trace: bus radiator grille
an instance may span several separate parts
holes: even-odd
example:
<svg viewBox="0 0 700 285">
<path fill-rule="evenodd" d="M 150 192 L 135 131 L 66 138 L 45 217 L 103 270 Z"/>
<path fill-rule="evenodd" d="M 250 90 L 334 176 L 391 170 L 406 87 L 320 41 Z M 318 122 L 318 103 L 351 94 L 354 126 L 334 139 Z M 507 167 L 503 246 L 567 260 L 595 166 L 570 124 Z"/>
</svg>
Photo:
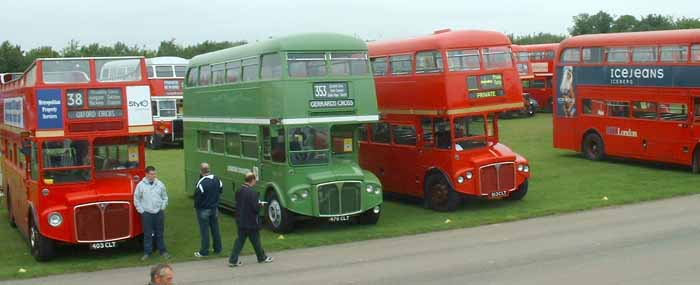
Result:
<svg viewBox="0 0 700 285">
<path fill-rule="evenodd" d="M 512 191 L 515 187 L 515 170 L 514 163 L 500 163 L 485 166 L 480 169 L 480 189 L 481 195 L 489 195 L 494 192 L 501 191 Z"/>
<path fill-rule="evenodd" d="M 79 206 L 75 208 L 75 217 L 76 237 L 79 242 L 96 242 L 122 239 L 130 237 L 131 221 L 131 205 L 127 202 L 103 202 L 84 205 Z"/>
<path fill-rule="evenodd" d="M 339 182 L 337 183 L 323 184 L 318 186 L 319 212 L 321 216 L 325 216 L 342 215 L 355 213 L 361 210 L 361 183 L 357 182 Z"/>
</svg>

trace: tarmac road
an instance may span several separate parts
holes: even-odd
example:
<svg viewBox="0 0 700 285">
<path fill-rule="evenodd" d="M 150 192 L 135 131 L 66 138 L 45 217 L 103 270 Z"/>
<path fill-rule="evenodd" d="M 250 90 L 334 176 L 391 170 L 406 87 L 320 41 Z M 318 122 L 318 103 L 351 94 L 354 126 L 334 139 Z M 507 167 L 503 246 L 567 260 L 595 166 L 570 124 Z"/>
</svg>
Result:
<svg viewBox="0 0 700 285">
<path fill-rule="evenodd" d="M 256 264 L 254 255 L 243 257 L 243 267 L 230 269 L 223 258 L 174 264 L 177 284 L 432 284 L 652 284 L 700 284 L 700 195 L 653 202 L 479 227 L 396 238 L 360 242 L 315 248 L 274 252 L 275 262 L 271 264 Z M 30 280 L 0 282 L 0 284 L 146 284 L 148 267 L 63 275 Z"/>
</svg>

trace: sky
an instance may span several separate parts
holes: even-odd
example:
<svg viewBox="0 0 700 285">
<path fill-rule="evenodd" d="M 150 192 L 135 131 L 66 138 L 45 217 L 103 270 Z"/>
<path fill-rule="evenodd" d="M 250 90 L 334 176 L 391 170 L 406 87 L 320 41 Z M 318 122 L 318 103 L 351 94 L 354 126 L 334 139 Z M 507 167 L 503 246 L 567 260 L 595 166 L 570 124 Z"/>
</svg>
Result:
<svg viewBox="0 0 700 285">
<path fill-rule="evenodd" d="M 281 1 L 259 0 L 208 0 L 120 0 L 116 1 L 90 0 L 0 0 L 0 42 L 8 40 L 26 50 L 40 46 L 53 46 L 56 50 L 65 47 L 73 39 L 82 44 L 97 43 L 109 45 L 118 42 L 155 49 L 162 40 L 175 39 L 178 44 L 190 45 L 207 40 L 220 41 L 232 41 L 245 40 L 251 42 L 277 36 L 306 32 L 336 32 L 353 35 L 366 40 L 394 39 L 427 34 L 440 29 L 486 29 L 521 35 L 540 32 L 567 34 L 567 28 L 572 25 L 572 17 L 581 13 L 593 14 L 602 10 L 614 15 L 628 14 L 638 16 L 654 13 L 679 17 L 700 18 L 700 7 L 697 0 L 638 0 L 634 1 L 600 0 L 567 1 L 537 0 L 510 1 L 502 0 L 481 1 L 435 0 L 431 1 L 367 0 L 289 0 Z"/>
</svg>

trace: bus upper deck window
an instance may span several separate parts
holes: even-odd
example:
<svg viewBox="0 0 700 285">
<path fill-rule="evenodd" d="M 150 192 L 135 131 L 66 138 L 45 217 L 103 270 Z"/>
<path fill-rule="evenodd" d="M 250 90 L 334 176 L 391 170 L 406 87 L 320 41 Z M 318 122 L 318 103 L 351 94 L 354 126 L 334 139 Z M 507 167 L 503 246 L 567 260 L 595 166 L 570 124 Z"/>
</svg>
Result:
<svg viewBox="0 0 700 285">
<path fill-rule="evenodd" d="M 692 44 L 691 57 L 691 61 L 694 62 L 700 62 L 700 44 L 694 44 L 693 46 Z"/>
<path fill-rule="evenodd" d="M 288 67 L 288 73 L 290 77 L 319 77 L 326 76 L 328 72 L 326 65 L 325 57 L 325 53 L 290 53 L 287 55 Z"/>
<path fill-rule="evenodd" d="M 371 61 L 373 74 L 376 76 L 382 76 L 386 75 L 387 71 L 387 58 L 385 57 L 382 57 L 378 58 L 372 58 Z"/>
<path fill-rule="evenodd" d="M 85 83 L 90 81 L 90 73 L 89 60 L 85 59 L 83 60 L 47 60 L 43 61 L 43 79 L 45 83 Z"/>
<path fill-rule="evenodd" d="M 583 62 L 586 63 L 602 63 L 604 58 L 604 55 L 603 48 L 599 47 L 593 47 L 589 48 L 583 48 L 582 52 Z"/>
<path fill-rule="evenodd" d="M 344 76 L 351 75 L 353 76 L 366 75 L 369 73 L 369 69 L 367 57 L 367 54 L 363 52 L 361 53 L 331 53 L 331 75 L 337 75 Z"/>
<path fill-rule="evenodd" d="M 661 53 L 660 60 L 663 62 L 687 62 L 688 50 L 688 46 L 662 46 L 660 49 Z"/>
<path fill-rule="evenodd" d="M 479 52 L 476 48 L 471 50 L 458 50 L 448 51 L 447 55 L 448 57 L 448 67 L 450 71 L 480 70 L 480 65 Z"/>
<path fill-rule="evenodd" d="M 443 68 L 442 55 L 439 51 L 428 51 L 426 52 L 420 52 L 416 54 L 416 73 L 425 73 L 442 72 Z"/>
<path fill-rule="evenodd" d="M 637 47 L 633 49 L 633 61 L 636 62 L 655 62 L 657 61 L 657 57 L 658 51 L 656 47 Z"/>
<path fill-rule="evenodd" d="M 578 63 L 580 60 L 580 52 L 578 48 L 568 48 L 563 51 L 563 52 L 561 56 L 561 62 L 566 63 Z"/>
<path fill-rule="evenodd" d="M 629 50 L 627 47 L 617 47 L 613 48 L 608 48 L 606 49 L 607 57 L 607 61 L 610 63 L 627 63 L 630 61 Z"/>
<path fill-rule="evenodd" d="M 512 56 L 511 51 L 509 47 L 493 47 L 491 48 L 486 48 L 482 49 L 483 57 L 484 64 L 487 69 L 492 69 L 512 67 L 513 65 L 512 60 Z"/>
</svg>

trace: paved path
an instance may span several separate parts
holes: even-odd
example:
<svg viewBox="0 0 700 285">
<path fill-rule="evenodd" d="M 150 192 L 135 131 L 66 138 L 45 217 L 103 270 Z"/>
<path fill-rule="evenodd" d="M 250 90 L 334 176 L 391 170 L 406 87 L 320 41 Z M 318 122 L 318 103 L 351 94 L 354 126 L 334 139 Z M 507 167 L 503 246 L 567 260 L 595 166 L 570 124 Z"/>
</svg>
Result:
<svg viewBox="0 0 700 285">
<path fill-rule="evenodd" d="M 256 264 L 253 256 L 243 257 L 243 267 L 231 269 L 226 266 L 226 258 L 174 264 L 177 284 L 448 284 L 655 284 L 700 284 L 700 195 L 648 203 L 465 229 L 411 236 L 272 253 L 276 259 L 274 264 Z M 56 276 L 31 280 L 9 281 L 1 284 L 145 284 L 148 268 L 143 267 Z"/>
</svg>

